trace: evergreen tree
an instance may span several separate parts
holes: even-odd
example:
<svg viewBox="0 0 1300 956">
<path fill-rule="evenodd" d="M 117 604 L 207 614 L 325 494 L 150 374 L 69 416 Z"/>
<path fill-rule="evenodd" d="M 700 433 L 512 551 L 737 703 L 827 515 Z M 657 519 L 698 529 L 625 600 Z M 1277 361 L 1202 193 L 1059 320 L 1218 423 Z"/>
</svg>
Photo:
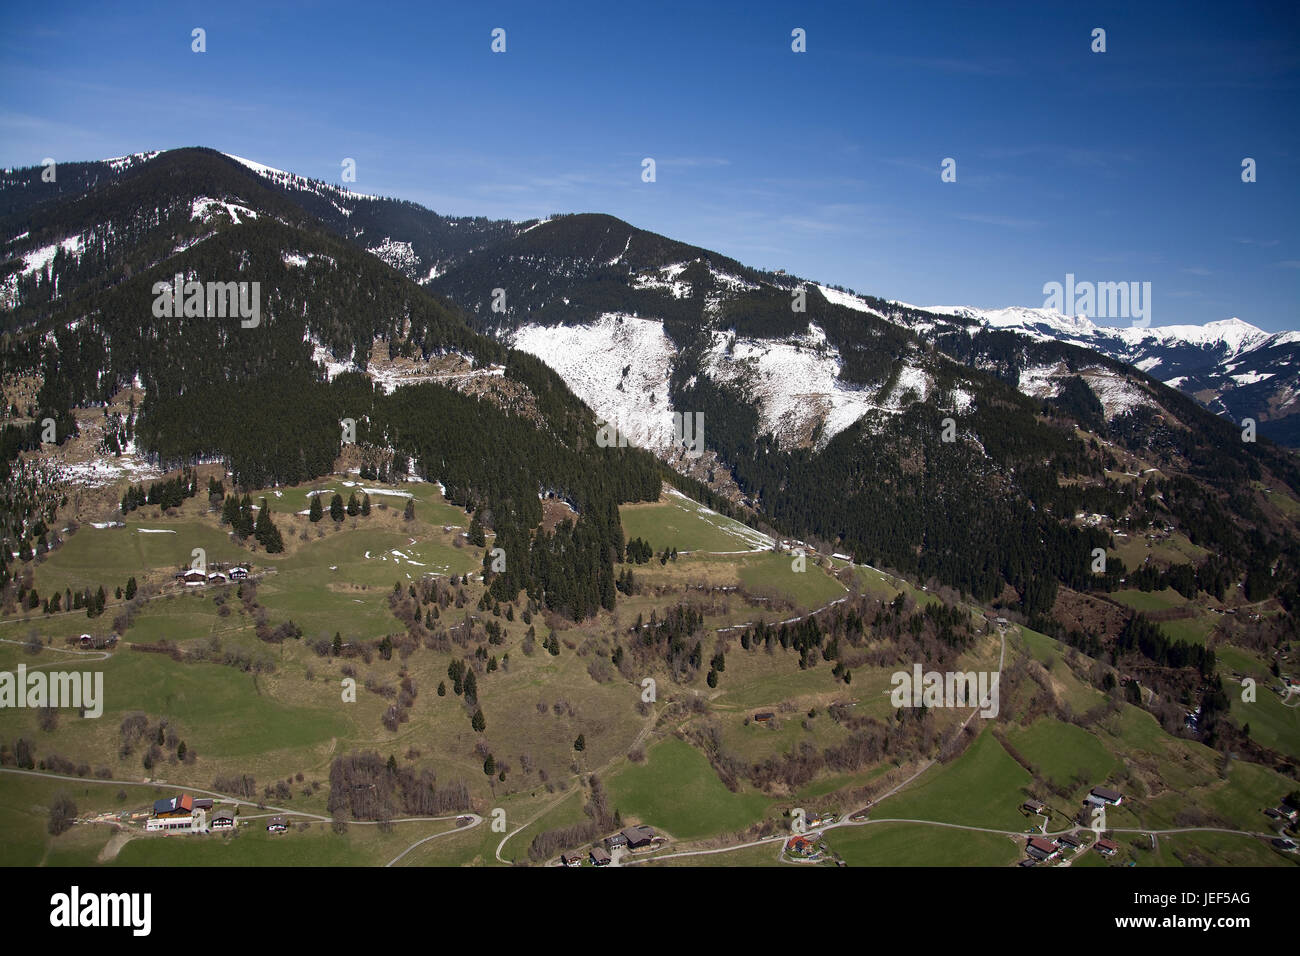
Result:
<svg viewBox="0 0 1300 956">
<path fill-rule="evenodd" d="M 313 523 L 319 522 L 324 517 L 319 494 L 312 494 L 309 509 L 309 520 Z"/>
<path fill-rule="evenodd" d="M 344 519 L 344 503 L 340 494 L 335 493 L 331 500 L 330 511 L 330 515 L 333 521 L 340 522 Z"/>
</svg>

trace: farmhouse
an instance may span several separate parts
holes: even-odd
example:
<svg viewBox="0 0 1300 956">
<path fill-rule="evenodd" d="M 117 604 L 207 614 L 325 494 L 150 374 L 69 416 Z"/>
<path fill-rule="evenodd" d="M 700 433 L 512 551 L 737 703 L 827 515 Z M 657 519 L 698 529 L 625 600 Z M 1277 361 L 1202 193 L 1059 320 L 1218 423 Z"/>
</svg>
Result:
<svg viewBox="0 0 1300 956">
<path fill-rule="evenodd" d="M 627 846 L 628 840 L 624 832 L 617 832 L 604 840 L 606 846 L 610 851 L 620 847 Z"/>
<path fill-rule="evenodd" d="M 596 866 L 606 866 L 611 862 L 611 858 L 608 852 L 604 848 L 598 847 L 594 847 L 590 853 L 591 862 Z"/>
<path fill-rule="evenodd" d="M 1070 834 L 1062 834 L 1056 839 L 1056 843 L 1060 846 L 1071 849 L 1077 849 L 1082 845 L 1081 840 Z"/>
<path fill-rule="evenodd" d="M 181 573 L 180 578 L 183 582 L 185 586 L 200 586 L 206 583 L 207 579 L 207 575 L 203 570 L 192 568 Z"/>
<path fill-rule="evenodd" d="M 1300 816 L 1296 809 L 1286 805 L 1281 805 L 1274 810 L 1277 818 L 1286 820 L 1290 822 L 1296 822 L 1298 816 Z"/>
<path fill-rule="evenodd" d="M 1032 814 L 1042 814 L 1046 812 L 1046 806 L 1039 801 L 1031 799 L 1022 804 L 1022 808 Z"/>
<path fill-rule="evenodd" d="M 224 584 L 228 582 L 227 576 L 223 573 L 219 571 L 213 571 L 207 574 L 207 582 L 210 584 Z"/>
<path fill-rule="evenodd" d="M 220 829 L 232 829 L 235 824 L 234 814 L 229 811 L 220 811 L 212 817 L 211 828 L 215 830 Z"/>
<path fill-rule="evenodd" d="M 232 580 L 245 580 L 248 576 L 248 569 L 238 566 L 230 568 L 229 575 Z"/>
<path fill-rule="evenodd" d="M 1107 804 L 1118 806 L 1122 803 L 1122 794 L 1114 790 L 1102 787 L 1094 787 L 1090 794 L 1098 798 Z"/>
<path fill-rule="evenodd" d="M 565 853 L 561 855 L 562 865 L 566 867 L 579 867 L 582 863 L 582 856 L 578 853 Z"/>
<path fill-rule="evenodd" d="M 774 714 L 771 712 L 761 712 L 755 714 L 753 720 L 758 723 L 765 723 L 769 722 L 774 718 Z"/>
<path fill-rule="evenodd" d="M 211 810 L 214 805 L 214 800 L 211 798 L 194 798 L 192 802 L 193 808 L 197 810 Z"/>
<path fill-rule="evenodd" d="M 1049 860 L 1059 855 L 1059 851 L 1055 844 L 1043 837 L 1029 837 L 1026 849 L 1027 855 L 1038 860 Z"/>
<path fill-rule="evenodd" d="M 654 828 L 647 826 L 630 826 L 621 831 L 626 840 L 628 846 L 633 849 L 640 848 L 650 845 L 655 836 Z"/>
<path fill-rule="evenodd" d="M 1095 847 L 1098 852 L 1106 856 L 1112 856 L 1118 851 L 1119 846 L 1113 842 L 1106 839 L 1098 839 L 1095 844 Z"/>
<path fill-rule="evenodd" d="M 155 818 L 188 818 L 192 815 L 194 808 L 193 798 L 188 793 L 170 798 L 165 798 L 155 801 L 153 809 Z"/>
<path fill-rule="evenodd" d="M 267 832 L 285 832 L 288 828 L 287 819 L 282 816 L 274 816 L 268 821 L 267 828 Z"/>
</svg>

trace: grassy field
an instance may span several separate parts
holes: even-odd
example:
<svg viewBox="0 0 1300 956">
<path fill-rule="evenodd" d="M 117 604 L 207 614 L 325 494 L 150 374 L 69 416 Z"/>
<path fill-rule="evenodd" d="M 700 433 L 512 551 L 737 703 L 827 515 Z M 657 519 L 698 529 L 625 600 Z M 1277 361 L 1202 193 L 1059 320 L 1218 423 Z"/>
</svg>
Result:
<svg viewBox="0 0 1300 956">
<path fill-rule="evenodd" d="M 1172 589 L 1168 588 L 1159 591 L 1148 592 L 1132 589 L 1115 591 L 1110 596 L 1116 601 L 1137 611 L 1147 612 L 1163 610 L 1176 607 L 1181 607 L 1188 603 L 1186 598 Z"/>
<path fill-rule="evenodd" d="M 932 820 L 998 829 L 1021 830 L 1025 828 L 1024 818 L 1018 809 L 1025 798 L 1025 788 L 1032 778 L 1001 746 L 987 729 L 955 760 L 948 764 L 936 764 L 905 790 L 872 807 L 872 818 Z"/>
<path fill-rule="evenodd" d="M 1043 777 L 1053 784 L 1072 789 L 1076 802 L 1081 801 L 1090 788 L 1108 779 L 1113 772 L 1120 768 L 1120 763 L 1095 736 L 1080 728 L 1053 718 L 1042 717 L 1026 728 L 1013 728 L 1007 731 L 1007 738 L 1012 747 L 1032 763 Z"/>
<path fill-rule="evenodd" d="M 673 738 L 667 738 L 649 749 L 645 764 L 628 765 L 608 778 L 607 784 L 611 805 L 619 810 L 625 820 L 636 820 L 664 830 L 681 841 L 742 829 L 764 818 L 772 801 L 759 793 L 731 793 L 722 783 L 706 758 L 686 742 Z"/>
<path fill-rule="evenodd" d="M 667 490 L 657 502 L 624 505 L 619 510 L 626 540 L 630 541 L 638 537 L 648 542 L 656 552 L 675 547 L 680 553 L 700 551 L 730 553 L 771 548 L 771 541 L 752 528 L 710 510 L 699 503 Z"/>
<path fill-rule="evenodd" d="M 1020 848 L 1023 842 L 1002 835 L 902 823 L 873 823 L 859 827 L 843 827 L 829 831 L 825 838 L 828 846 L 840 854 L 849 866 L 1005 866 L 1014 863 L 1022 854 Z"/>
</svg>

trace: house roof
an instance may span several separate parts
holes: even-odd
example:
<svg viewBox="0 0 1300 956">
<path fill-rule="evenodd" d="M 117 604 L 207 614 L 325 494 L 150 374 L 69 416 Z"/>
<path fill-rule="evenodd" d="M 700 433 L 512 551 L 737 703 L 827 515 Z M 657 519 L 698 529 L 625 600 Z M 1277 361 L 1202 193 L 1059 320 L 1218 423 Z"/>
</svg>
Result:
<svg viewBox="0 0 1300 956">
<path fill-rule="evenodd" d="M 1115 790 L 1103 787 L 1094 787 L 1091 791 L 1091 793 L 1103 799 L 1112 801 L 1121 799 L 1122 794 Z"/>
<path fill-rule="evenodd" d="M 607 851 L 600 847 L 596 847 L 591 850 L 590 854 L 593 860 L 602 861 L 608 861 L 610 858 Z"/>
<path fill-rule="evenodd" d="M 1111 841 L 1106 839 L 1099 839 L 1096 844 L 1096 848 L 1104 850 L 1118 850 L 1118 845 Z"/>
<path fill-rule="evenodd" d="M 1052 842 L 1040 837 L 1029 837 L 1028 845 L 1047 853 L 1051 853 L 1056 851 L 1056 847 Z"/>
</svg>

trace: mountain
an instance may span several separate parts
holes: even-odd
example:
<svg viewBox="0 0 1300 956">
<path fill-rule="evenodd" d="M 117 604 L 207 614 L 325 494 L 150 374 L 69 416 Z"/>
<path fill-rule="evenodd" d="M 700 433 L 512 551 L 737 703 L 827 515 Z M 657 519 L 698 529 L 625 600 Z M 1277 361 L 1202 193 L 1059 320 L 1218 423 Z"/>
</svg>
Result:
<svg viewBox="0 0 1300 956">
<path fill-rule="evenodd" d="M 30 409 L 11 408 L 11 446 L 35 447 L 35 422 L 53 416 L 66 436 L 74 409 L 107 402 L 128 387 L 142 393 L 137 419 L 123 423 L 121 438 L 157 468 L 224 460 L 242 487 L 299 482 L 330 472 L 340 451 L 337 421 L 354 419 L 365 459 L 434 479 L 531 561 L 502 576 L 501 593 L 522 586 L 578 618 L 614 601 L 614 566 L 624 551 L 617 505 L 656 496 L 661 479 L 755 524 L 1019 611 L 1043 629 L 1062 632 L 1057 599 L 1068 591 L 1118 587 L 1127 570 L 1118 557 L 1097 577 L 1092 555 L 1123 536 L 1175 529 L 1204 557 L 1178 571 L 1159 563 L 1143 574 L 1192 574 L 1212 594 L 1240 581 L 1256 599 L 1296 604 L 1300 549 L 1292 520 L 1268 489 L 1300 489 L 1295 461 L 1267 440 L 1244 442 L 1238 428 L 1150 374 L 1258 360 L 1284 362 L 1285 336 L 1272 346 L 1242 322 L 1200 331 L 1112 330 L 1034 310 L 922 309 L 766 271 L 597 213 L 518 223 L 442 216 L 412 203 L 364 195 L 207 149 L 189 149 L 76 167 L 75 176 L 41 198 L 40 169 L 10 172 L 0 184 L 6 371 L 40 381 Z M 159 314 L 156 289 L 179 274 L 191 281 L 260 283 L 260 325 L 250 329 L 229 316 Z M 540 528 L 539 495 L 563 498 L 578 516 L 558 540 Z M 703 417 L 702 441 L 683 433 L 682 418 Z M 607 441 L 612 426 L 631 447 Z"/>
<path fill-rule="evenodd" d="M 1069 317 L 1048 309 L 1014 308 L 983 310 L 961 306 L 932 306 L 926 312 L 959 318 L 983 328 L 1013 331 L 1040 341 L 1050 339 L 1090 349 L 1127 363 L 1196 398 L 1209 409 L 1238 423 L 1247 418 L 1255 419 L 1260 433 L 1291 448 L 1300 445 L 1300 359 L 1300 334 L 1289 332 L 1270 334 L 1235 317 L 1204 324 L 1155 327 L 1113 327 L 1096 325 L 1084 316 Z"/>
</svg>

